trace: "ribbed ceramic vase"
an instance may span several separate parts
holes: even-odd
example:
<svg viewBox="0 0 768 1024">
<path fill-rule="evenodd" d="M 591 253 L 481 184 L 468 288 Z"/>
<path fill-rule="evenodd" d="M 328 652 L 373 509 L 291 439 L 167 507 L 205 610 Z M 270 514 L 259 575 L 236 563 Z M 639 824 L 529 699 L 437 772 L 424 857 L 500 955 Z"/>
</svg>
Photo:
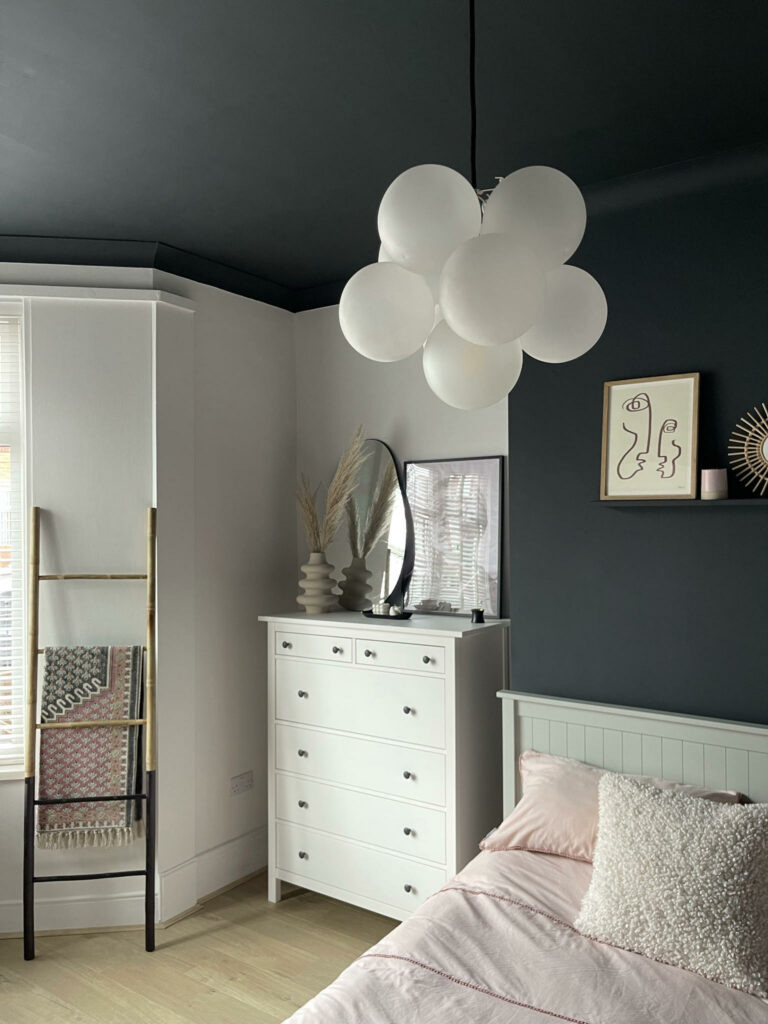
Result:
<svg viewBox="0 0 768 1024">
<path fill-rule="evenodd" d="M 338 607 L 338 596 L 332 593 L 337 581 L 331 576 L 334 568 L 327 560 L 324 552 L 310 552 L 308 563 L 301 566 L 302 576 L 299 581 L 299 586 L 302 591 L 297 598 L 297 603 L 303 606 L 307 614 L 319 614 L 332 611 Z"/>
<path fill-rule="evenodd" d="M 340 582 L 341 594 L 338 602 L 346 609 L 353 611 L 369 610 L 372 606 L 370 595 L 371 589 L 369 583 L 371 572 L 367 569 L 364 557 L 353 557 L 349 566 L 341 571 L 345 579 Z"/>
</svg>

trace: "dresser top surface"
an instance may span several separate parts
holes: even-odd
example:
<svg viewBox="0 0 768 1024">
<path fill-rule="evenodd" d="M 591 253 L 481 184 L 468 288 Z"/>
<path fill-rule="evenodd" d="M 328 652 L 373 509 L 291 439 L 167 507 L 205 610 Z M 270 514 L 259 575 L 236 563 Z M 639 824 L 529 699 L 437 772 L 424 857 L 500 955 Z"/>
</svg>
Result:
<svg viewBox="0 0 768 1024">
<path fill-rule="evenodd" d="M 488 630 L 508 626 L 510 621 L 506 619 L 491 619 L 481 624 L 472 624 L 468 617 L 463 616 L 414 614 L 410 619 L 394 619 L 390 621 L 383 618 L 367 618 L 359 612 L 334 612 L 318 615 L 312 615 L 298 612 L 285 614 L 260 616 L 259 621 L 295 626 L 321 626 L 336 630 L 340 628 L 351 629 L 370 634 L 372 630 L 386 632 L 396 639 L 398 635 L 406 636 L 416 633 L 421 635 L 428 634 L 445 637 L 460 637 Z"/>
</svg>

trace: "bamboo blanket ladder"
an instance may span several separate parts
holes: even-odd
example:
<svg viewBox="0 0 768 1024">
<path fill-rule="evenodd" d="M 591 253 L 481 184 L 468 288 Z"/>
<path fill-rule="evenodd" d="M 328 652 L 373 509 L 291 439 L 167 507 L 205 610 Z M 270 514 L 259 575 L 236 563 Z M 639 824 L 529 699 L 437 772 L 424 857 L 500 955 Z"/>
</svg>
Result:
<svg viewBox="0 0 768 1024">
<path fill-rule="evenodd" d="M 40 575 L 40 508 L 32 507 L 30 511 L 29 561 L 28 647 L 25 735 L 25 780 L 23 906 L 24 960 L 33 960 L 35 955 L 34 914 L 34 886 L 40 883 L 136 876 L 145 878 L 145 947 L 148 952 L 154 951 L 156 822 L 155 617 L 156 570 L 156 508 L 147 509 L 147 572 L 143 574 L 102 574 L 72 573 L 53 575 Z M 39 582 L 63 580 L 146 580 L 146 646 L 144 680 L 144 718 L 41 723 L 37 721 L 38 685 L 38 655 L 45 652 L 39 646 Z M 38 805 L 129 800 L 145 800 L 146 853 L 144 869 L 114 872 L 35 876 L 35 809 Z M 36 795 L 37 740 L 41 729 L 84 727 L 121 727 L 144 726 L 144 792 L 39 799 Z"/>
</svg>

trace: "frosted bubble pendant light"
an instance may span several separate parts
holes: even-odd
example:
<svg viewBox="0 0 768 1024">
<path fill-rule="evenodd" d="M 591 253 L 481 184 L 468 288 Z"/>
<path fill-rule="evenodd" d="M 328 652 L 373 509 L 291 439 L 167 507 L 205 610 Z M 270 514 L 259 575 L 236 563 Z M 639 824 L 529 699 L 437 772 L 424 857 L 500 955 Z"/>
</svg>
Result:
<svg viewBox="0 0 768 1024">
<path fill-rule="evenodd" d="M 471 139 L 472 183 L 450 167 L 424 163 L 400 173 L 383 195 L 377 216 L 381 246 L 377 262 L 361 269 L 348 282 L 342 294 L 339 313 L 341 330 L 352 347 L 369 359 L 385 362 L 409 358 L 423 348 L 423 368 L 429 388 L 445 403 L 464 410 L 478 409 L 502 400 L 516 384 L 522 368 L 523 353 L 550 364 L 566 362 L 584 354 L 600 339 L 607 321 L 607 303 L 600 285 L 585 271 L 567 264 L 581 242 L 586 226 L 586 204 L 576 184 L 559 169 L 537 165 L 521 168 L 502 178 L 494 189 L 476 189 L 474 46 L 474 0 L 469 0 Z"/>
</svg>

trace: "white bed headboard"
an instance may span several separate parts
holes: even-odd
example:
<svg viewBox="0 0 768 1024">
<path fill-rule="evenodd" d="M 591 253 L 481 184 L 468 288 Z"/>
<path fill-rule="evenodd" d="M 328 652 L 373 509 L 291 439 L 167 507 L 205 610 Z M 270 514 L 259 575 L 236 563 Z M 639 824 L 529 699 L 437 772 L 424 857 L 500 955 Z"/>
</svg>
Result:
<svg viewBox="0 0 768 1024">
<path fill-rule="evenodd" d="M 503 714 L 504 815 L 508 815 L 521 795 L 516 761 L 520 753 L 527 749 L 570 757 L 604 768 L 629 774 L 640 774 L 715 788 L 738 790 L 757 802 L 768 802 L 768 726 L 728 721 L 506 691 L 499 691 Z"/>
</svg>

